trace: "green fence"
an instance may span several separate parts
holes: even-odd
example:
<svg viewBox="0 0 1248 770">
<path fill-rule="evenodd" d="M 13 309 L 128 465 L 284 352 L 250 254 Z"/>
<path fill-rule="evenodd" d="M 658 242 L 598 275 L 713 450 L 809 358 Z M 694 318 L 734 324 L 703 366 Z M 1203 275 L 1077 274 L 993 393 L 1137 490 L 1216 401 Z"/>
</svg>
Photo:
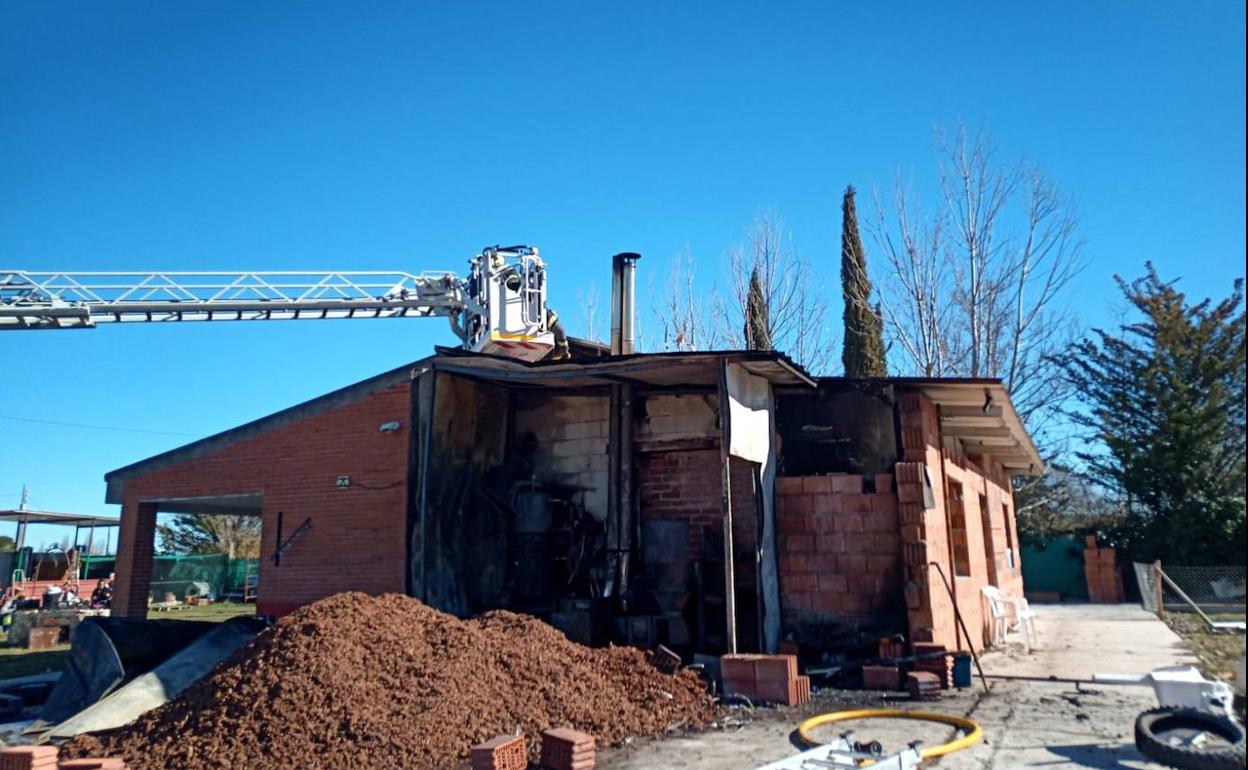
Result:
<svg viewBox="0 0 1248 770">
<path fill-rule="evenodd" d="M 206 593 L 219 597 L 231 592 L 241 592 L 248 574 L 254 575 L 258 573 L 258 559 L 230 559 L 224 554 L 190 556 L 160 555 L 154 557 L 151 585 L 151 593 L 154 600 L 159 601 L 164 599 L 166 593 L 172 593 L 178 601 L 185 599 L 188 590 L 194 593 Z M 109 556 L 90 557 L 86 578 L 105 578 L 115 571 L 115 557 Z"/>
<path fill-rule="evenodd" d="M 1087 601 L 1088 597 L 1087 581 L 1084 568 L 1084 545 L 1082 540 L 1070 535 L 1047 539 L 1037 539 L 1024 545 L 1021 550 L 1022 566 L 1025 590 L 1029 594 L 1043 593 L 1059 595 L 1061 600 Z"/>
</svg>

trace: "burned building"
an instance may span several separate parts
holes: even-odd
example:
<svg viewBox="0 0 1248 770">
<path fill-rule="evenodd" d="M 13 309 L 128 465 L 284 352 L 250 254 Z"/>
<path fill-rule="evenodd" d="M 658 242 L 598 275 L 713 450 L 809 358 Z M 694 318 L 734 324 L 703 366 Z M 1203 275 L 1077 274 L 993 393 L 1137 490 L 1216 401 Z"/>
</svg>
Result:
<svg viewBox="0 0 1248 770">
<path fill-rule="evenodd" d="M 617 355 L 533 364 L 439 348 L 435 355 L 217 435 L 108 473 L 107 500 L 122 506 L 115 612 L 133 617 L 145 615 L 158 512 L 256 515 L 262 518 L 262 554 L 257 593 L 260 614 L 279 614 L 338 591 L 403 592 L 461 616 L 505 607 L 542 616 L 578 640 L 659 643 L 694 651 L 773 650 L 784 639 L 825 648 L 884 633 L 903 632 L 915 640 L 981 648 L 989 634 L 980 589 L 989 584 L 1022 594 L 1010 477 L 1041 471 L 1041 462 L 1000 382 L 993 380 L 814 380 L 780 353 L 744 351 Z M 955 629 L 955 604 L 971 632 L 968 641 Z"/>
</svg>

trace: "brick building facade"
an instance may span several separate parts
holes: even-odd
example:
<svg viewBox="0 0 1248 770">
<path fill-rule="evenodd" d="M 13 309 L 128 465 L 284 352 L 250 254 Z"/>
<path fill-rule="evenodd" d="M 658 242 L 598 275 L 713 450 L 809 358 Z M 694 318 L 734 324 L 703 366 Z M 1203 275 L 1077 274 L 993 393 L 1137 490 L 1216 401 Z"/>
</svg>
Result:
<svg viewBox="0 0 1248 770">
<path fill-rule="evenodd" d="M 109 502 L 122 504 L 116 608 L 123 616 L 145 614 L 157 512 L 237 513 L 262 517 L 258 612 L 275 615 L 338 591 L 407 592 L 462 615 L 502 605 L 561 618 L 576 597 L 544 597 L 560 579 L 525 568 L 532 559 L 560 561 L 572 541 L 599 560 L 565 576 L 609 591 L 620 573 L 607 565 L 612 558 L 633 563 L 633 584 L 662 589 L 641 567 L 645 521 L 685 521 L 691 570 L 684 578 L 692 599 L 684 611 L 694 646 L 725 632 L 703 617 L 726 573 L 733 595 L 735 633 L 745 650 L 775 646 L 774 627 L 791 640 L 827 648 L 880 632 L 906 632 L 912 640 L 982 648 L 989 633 L 980 589 L 989 583 L 1017 595 L 1022 589 L 1010 476 L 1039 470 L 1039 460 L 998 382 L 933 380 L 811 381 L 779 355 L 720 353 L 624 357 L 580 365 L 534 366 L 441 354 L 108 474 Z M 774 405 L 759 413 L 772 460 L 748 460 L 727 450 L 722 372 L 731 366 L 746 367 Z M 559 502 L 537 530 L 512 520 L 531 489 Z M 954 602 L 974 638 L 963 640 L 954 623 Z M 934 563 L 954 587 L 952 600 Z M 547 545 L 528 533 L 549 532 Z"/>
</svg>

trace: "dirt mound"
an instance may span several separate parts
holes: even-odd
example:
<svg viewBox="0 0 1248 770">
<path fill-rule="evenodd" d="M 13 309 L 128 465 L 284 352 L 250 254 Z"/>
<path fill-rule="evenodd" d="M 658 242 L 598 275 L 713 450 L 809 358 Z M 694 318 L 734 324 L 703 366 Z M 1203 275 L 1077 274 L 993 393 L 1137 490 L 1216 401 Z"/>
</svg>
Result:
<svg viewBox="0 0 1248 770">
<path fill-rule="evenodd" d="M 609 744 L 626 736 L 656 733 L 675 723 L 702 724 L 712 716 L 710 700 L 697 676 L 687 671 L 671 677 L 652 670 L 641 651 L 630 648 L 589 649 L 567 640 L 560 632 L 531 617 L 497 611 L 465 622 L 404 596 L 343 593 L 302 608 L 266 630 L 174 700 L 125 727 L 100 737 L 82 736 L 65 745 L 62 756 L 121 755 L 136 770 L 338 768 L 453 768 L 473 744 L 519 726 L 530 739 L 551 726 L 573 726 Z"/>
</svg>

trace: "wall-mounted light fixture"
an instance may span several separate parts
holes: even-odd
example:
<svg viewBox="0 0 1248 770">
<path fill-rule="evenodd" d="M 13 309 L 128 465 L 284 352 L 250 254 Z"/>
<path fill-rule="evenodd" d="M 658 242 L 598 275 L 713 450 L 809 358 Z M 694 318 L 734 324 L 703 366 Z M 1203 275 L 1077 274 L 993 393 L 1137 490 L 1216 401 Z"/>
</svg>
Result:
<svg viewBox="0 0 1248 770">
<path fill-rule="evenodd" d="M 985 389 L 985 400 L 982 408 L 983 414 L 988 414 L 991 410 L 994 404 L 994 400 L 991 391 Z"/>
<path fill-rule="evenodd" d="M 400 429 L 401 425 L 401 421 L 388 421 L 380 425 L 380 432 L 385 433 L 389 433 L 394 432 Z"/>
</svg>

